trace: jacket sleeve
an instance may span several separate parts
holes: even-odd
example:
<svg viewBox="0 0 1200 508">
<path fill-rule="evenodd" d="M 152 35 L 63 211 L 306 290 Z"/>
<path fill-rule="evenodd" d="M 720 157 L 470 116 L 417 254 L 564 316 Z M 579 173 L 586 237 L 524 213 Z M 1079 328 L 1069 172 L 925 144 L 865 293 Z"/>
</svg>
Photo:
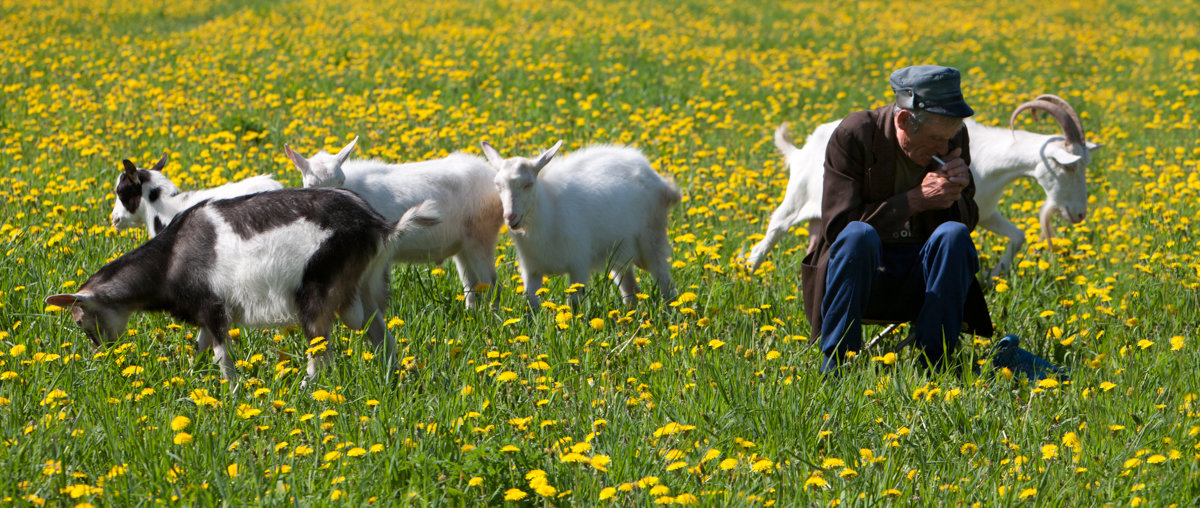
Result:
<svg viewBox="0 0 1200 508">
<path fill-rule="evenodd" d="M 904 228 L 910 214 L 907 196 L 903 193 L 891 196 L 881 201 L 865 201 L 868 169 L 873 157 L 868 153 L 874 149 L 873 141 L 867 138 L 874 125 L 863 112 L 850 116 L 835 129 L 827 146 L 825 161 L 822 213 L 825 223 L 825 236 L 831 243 L 850 221 L 863 221 L 875 228 L 882 237 Z"/>
<path fill-rule="evenodd" d="M 969 183 L 963 191 L 961 198 L 952 209 L 957 213 L 952 219 L 965 224 L 972 231 L 977 227 L 979 220 L 979 211 L 978 206 L 974 198 L 976 189 L 974 176 L 971 172 Z M 969 137 L 967 128 L 964 126 L 956 137 L 958 144 L 962 149 L 962 157 L 967 166 L 971 167 L 971 162 Z"/>
</svg>

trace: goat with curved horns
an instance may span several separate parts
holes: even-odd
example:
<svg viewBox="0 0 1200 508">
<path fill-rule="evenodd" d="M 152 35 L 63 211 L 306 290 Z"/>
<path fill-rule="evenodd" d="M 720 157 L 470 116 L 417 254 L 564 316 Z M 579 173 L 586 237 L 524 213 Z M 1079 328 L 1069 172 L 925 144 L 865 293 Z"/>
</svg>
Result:
<svg viewBox="0 0 1200 508">
<path fill-rule="evenodd" d="M 1043 239 L 1055 235 L 1051 218 L 1056 212 L 1072 223 L 1079 223 L 1085 218 L 1087 210 L 1086 170 L 1092 152 L 1101 146 L 1086 140 L 1080 117 L 1068 103 L 1058 96 L 1046 94 L 1019 106 L 1011 115 L 1009 129 L 982 125 L 970 119 L 963 121 L 969 132 L 972 160 L 971 172 L 976 186 L 975 200 L 979 206 L 979 226 L 1009 238 L 1005 252 L 991 272 L 992 276 L 1004 273 L 1010 268 L 1016 254 L 1025 242 L 1024 232 L 998 213 L 998 204 L 1005 187 L 1018 178 L 1025 176 L 1035 178 L 1047 194 L 1039 215 Z M 787 124 L 783 124 L 775 131 L 775 145 L 785 157 L 790 170 L 788 186 L 783 200 L 772 215 L 764 238 L 753 247 L 746 261 L 752 270 L 757 269 L 771 249 L 788 230 L 802 221 L 808 221 L 810 229 L 820 227 L 825 151 L 830 136 L 839 124 L 840 120 L 818 126 L 799 150 L 786 140 Z M 1039 110 L 1055 118 L 1062 131 L 1062 135 L 1046 135 L 1015 129 L 1014 122 L 1018 115 L 1028 109 L 1036 119 Z"/>
</svg>

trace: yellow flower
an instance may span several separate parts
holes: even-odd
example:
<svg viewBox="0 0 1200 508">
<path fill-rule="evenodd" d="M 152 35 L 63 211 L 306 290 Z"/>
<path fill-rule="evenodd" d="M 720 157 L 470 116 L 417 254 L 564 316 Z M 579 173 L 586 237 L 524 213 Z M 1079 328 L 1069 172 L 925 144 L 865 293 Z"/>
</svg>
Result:
<svg viewBox="0 0 1200 508">
<path fill-rule="evenodd" d="M 617 490 L 612 487 L 607 487 L 602 489 L 599 495 L 599 500 L 606 500 L 612 498 L 616 494 Z"/>
<path fill-rule="evenodd" d="M 482 484 L 483 482 L 483 478 L 479 477 L 472 477 L 468 482 L 468 486 L 477 486 Z"/>
<path fill-rule="evenodd" d="M 1037 492 L 1038 492 L 1036 488 L 1026 488 L 1020 492 L 1019 496 L 1018 496 L 1020 500 L 1023 500 L 1037 496 Z"/>
<path fill-rule="evenodd" d="M 1078 436 L 1073 432 L 1069 432 L 1063 436 L 1062 441 L 1063 445 L 1069 448 L 1077 450 L 1080 448 L 1080 442 Z"/>
<path fill-rule="evenodd" d="M 229 477 L 238 477 L 239 467 L 237 463 L 231 463 L 227 468 L 227 473 Z"/>
<path fill-rule="evenodd" d="M 1184 346 L 1185 342 L 1185 338 L 1181 336 L 1174 336 L 1170 338 L 1171 348 L 1172 351 L 1176 351 L 1181 350 Z"/>
<path fill-rule="evenodd" d="M 1138 341 L 1137 345 L 1142 349 L 1146 349 L 1154 345 L 1154 342 L 1151 341 L 1146 339 L 1143 339 Z"/>
<path fill-rule="evenodd" d="M 524 491 L 516 488 L 510 488 L 505 493 L 505 500 L 515 501 L 520 500 L 528 496 Z"/>
<path fill-rule="evenodd" d="M 185 445 L 190 443 L 193 441 L 193 437 L 189 434 L 185 432 L 180 432 L 175 435 L 173 440 L 176 445 Z"/>
<path fill-rule="evenodd" d="M 602 330 L 604 326 L 604 321 L 600 318 L 594 318 L 589 321 L 591 328 L 597 331 Z"/>
<path fill-rule="evenodd" d="M 1045 460 L 1050 460 L 1058 456 L 1058 447 L 1053 444 L 1046 444 L 1041 447 L 1042 458 Z"/>
<path fill-rule="evenodd" d="M 818 488 L 825 488 L 829 486 L 828 482 L 819 476 L 810 476 L 805 482 L 802 489 L 807 490 L 811 486 Z"/>
<path fill-rule="evenodd" d="M 191 421 L 188 417 L 184 416 L 177 416 L 173 418 L 170 424 L 171 429 L 175 431 L 181 431 L 185 429 L 190 425 Z"/>
<path fill-rule="evenodd" d="M 1099 388 L 1105 392 L 1109 391 L 1117 386 L 1116 384 L 1106 381 L 1101 383 L 1100 382 Z"/>
<path fill-rule="evenodd" d="M 976 445 L 972 443 L 968 442 L 963 444 L 960 448 L 960 453 L 965 455 L 967 454 L 974 453 L 978 449 Z"/>
<path fill-rule="evenodd" d="M 506 382 L 516 380 L 519 376 L 515 372 L 509 371 L 505 371 L 501 373 L 496 378 L 498 382 Z"/>
</svg>

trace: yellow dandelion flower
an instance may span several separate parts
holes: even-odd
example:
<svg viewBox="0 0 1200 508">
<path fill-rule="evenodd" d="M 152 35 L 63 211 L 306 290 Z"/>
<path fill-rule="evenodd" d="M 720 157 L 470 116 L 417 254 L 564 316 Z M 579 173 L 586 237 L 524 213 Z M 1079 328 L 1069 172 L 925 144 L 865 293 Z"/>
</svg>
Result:
<svg viewBox="0 0 1200 508">
<path fill-rule="evenodd" d="M 505 493 L 505 500 L 515 501 L 523 499 L 528 496 L 525 492 L 520 489 L 514 488 L 509 488 Z"/>
<path fill-rule="evenodd" d="M 191 424 L 191 419 L 185 416 L 175 416 L 170 423 L 171 429 L 175 431 L 181 431 L 187 428 Z"/>
</svg>

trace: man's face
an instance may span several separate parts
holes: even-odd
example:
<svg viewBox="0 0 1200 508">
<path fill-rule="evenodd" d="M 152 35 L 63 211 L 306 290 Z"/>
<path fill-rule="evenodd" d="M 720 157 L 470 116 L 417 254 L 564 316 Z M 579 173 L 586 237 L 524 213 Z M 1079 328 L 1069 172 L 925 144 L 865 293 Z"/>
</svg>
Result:
<svg viewBox="0 0 1200 508">
<path fill-rule="evenodd" d="M 901 149 L 913 162 L 921 166 L 928 166 L 933 162 L 932 157 L 936 155 L 945 155 L 949 150 L 949 142 L 962 127 L 962 119 L 933 115 L 929 115 L 923 123 L 914 130 L 909 127 L 909 117 L 913 114 L 902 109 L 895 117 L 896 122 L 898 142 Z"/>
</svg>

